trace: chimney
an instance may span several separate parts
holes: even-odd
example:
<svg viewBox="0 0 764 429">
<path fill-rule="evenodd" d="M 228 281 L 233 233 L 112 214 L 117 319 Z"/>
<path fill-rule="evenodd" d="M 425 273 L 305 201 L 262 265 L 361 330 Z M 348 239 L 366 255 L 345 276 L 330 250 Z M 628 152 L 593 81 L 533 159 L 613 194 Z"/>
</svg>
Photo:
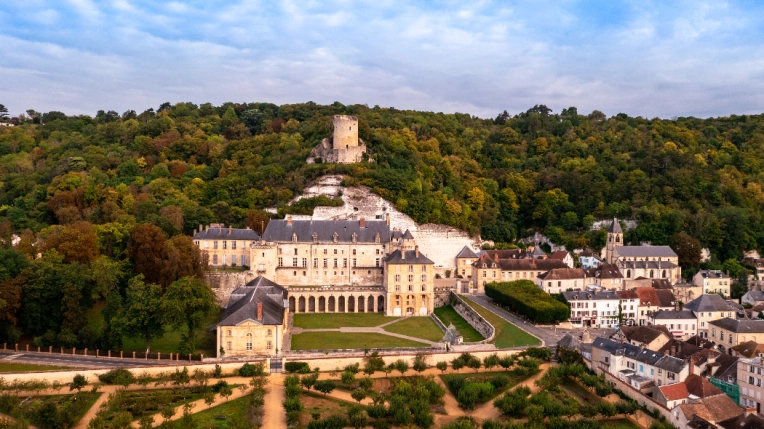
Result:
<svg viewBox="0 0 764 429">
<path fill-rule="evenodd" d="M 287 225 L 292 225 L 292 217 L 290 216 L 288 217 L 287 218 Z"/>
<path fill-rule="evenodd" d="M 694 375 L 694 365 L 692 357 L 691 357 L 688 359 L 689 363 L 689 375 Z"/>
<path fill-rule="evenodd" d="M 666 348 L 663 352 L 664 356 L 669 355 L 669 350 L 667 349 Z"/>
<path fill-rule="evenodd" d="M 209 229 L 209 225 L 205 227 L 205 231 L 206 233 Z"/>
<path fill-rule="evenodd" d="M 233 233 L 232 232 L 232 226 L 229 226 L 228 233 L 229 234 Z"/>
<path fill-rule="evenodd" d="M 415 254 L 418 259 L 419 257 L 419 249 L 417 244 L 415 247 Z"/>
<path fill-rule="evenodd" d="M 199 231 L 200 233 L 203 229 L 203 225 L 201 224 L 199 224 Z"/>
<path fill-rule="evenodd" d="M 676 356 L 677 348 L 675 345 L 673 345 L 669 348 L 671 348 L 671 351 L 670 355 L 672 356 Z"/>
<path fill-rule="evenodd" d="M 360 226 L 361 228 L 365 228 L 365 218 L 363 217 L 361 217 L 360 222 Z"/>
<path fill-rule="evenodd" d="M 405 259 L 405 250 L 401 249 L 400 251 L 401 253 L 401 259 Z"/>
<path fill-rule="evenodd" d="M 257 318 L 258 320 L 262 320 L 263 319 L 262 312 L 262 302 L 258 302 L 257 305 Z"/>
<path fill-rule="evenodd" d="M 390 217 L 389 213 L 386 213 L 385 218 L 386 216 L 386 223 L 389 227 L 390 223 Z"/>
</svg>

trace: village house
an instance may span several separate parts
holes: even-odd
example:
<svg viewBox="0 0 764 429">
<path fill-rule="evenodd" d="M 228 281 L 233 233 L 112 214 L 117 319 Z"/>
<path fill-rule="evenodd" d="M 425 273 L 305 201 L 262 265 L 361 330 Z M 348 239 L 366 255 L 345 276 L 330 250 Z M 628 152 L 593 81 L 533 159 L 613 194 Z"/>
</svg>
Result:
<svg viewBox="0 0 764 429">
<path fill-rule="evenodd" d="M 672 289 L 677 300 L 682 303 L 687 303 L 697 298 L 703 294 L 703 287 L 691 282 L 681 281 L 672 285 Z"/>
<path fill-rule="evenodd" d="M 557 250 L 548 256 L 548 259 L 559 260 L 565 263 L 569 268 L 575 268 L 575 263 L 573 258 L 569 252 L 562 250 Z"/>
<path fill-rule="evenodd" d="M 717 270 L 700 270 L 693 278 L 693 283 L 698 286 L 701 286 L 704 294 L 721 294 L 726 298 L 730 298 L 730 277 L 724 272 Z"/>
<path fill-rule="evenodd" d="M 623 326 L 611 336 L 611 340 L 624 342 L 653 350 L 657 350 L 673 339 L 670 333 L 664 326 Z"/>
<path fill-rule="evenodd" d="M 249 228 L 238 228 L 226 227 L 221 223 L 214 223 L 204 228 L 200 224 L 198 230 L 194 230 L 193 239 L 195 244 L 207 258 L 209 265 L 214 267 L 225 266 L 248 266 L 250 262 L 250 245 L 261 238 L 257 233 Z"/>
<path fill-rule="evenodd" d="M 759 304 L 764 304 L 764 291 L 756 290 L 751 290 L 742 296 L 741 300 L 741 304 L 748 304 L 752 306 L 755 306 Z"/>
<path fill-rule="evenodd" d="M 600 260 L 599 255 L 595 254 L 591 249 L 586 249 L 579 254 L 579 262 L 582 268 L 586 269 L 591 268 L 597 268 L 602 261 Z"/>
<path fill-rule="evenodd" d="M 387 302 L 389 303 L 386 314 L 391 316 L 412 315 L 426 316 L 433 312 L 434 306 L 434 263 L 423 254 L 415 247 L 414 251 L 408 250 L 396 250 L 385 258 L 384 264 L 385 270 L 384 288 L 386 292 Z"/>
<path fill-rule="evenodd" d="M 634 290 L 639 297 L 638 322 L 641 326 L 647 324 L 647 319 L 649 314 L 655 311 L 666 310 L 672 310 L 676 308 L 677 303 L 672 291 L 664 289 L 656 289 L 649 286 L 647 287 L 639 287 Z"/>
<path fill-rule="evenodd" d="M 697 319 L 694 313 L 688 310 L 659 310 L 648 314 L 648 325 L 661 325 L 667 327 L 675 339 L 685 340 L 697 334 Z"/>
<path fill-rule="evenodd" d="M 709 330 L 709 323 L 726 317 L 737 319 L 737 308 L 720 296 L 716 294 L 705 294 L 684 305 L 683 309 L 693 311 L 698 321 L 698 335 L 703 338 L 708 338 Z"/>
<path fill-rule="evenodd" d="M 672 423 L 680 429 L 697 428 L 701 427 L 714 428 L 719 427 L 727 429 L 729 423 L 736 422 L 739 417 L 744 416 L 744 411 L 723 392 L 701 377 L 693 377 L 689 380 L 693 386 L 688 385 L 689 401 L 675 406 L 671 411 L 673 418 Z"/>
<path fill-rule="evenodd" d="M 759 319 L 753 320 L 725 317 L 725 318 L 709 322 L 710 334 L 710 340 L 717 343 L 720 351 L 724 352 L 728 349 L 748 341 L 754 341 L 758 343 L 764 343 L 764 319 Z"/>
<path fill-rule="evenodd" d="M 639 297 L 635 291 L 631 290 L 618 290 L 614 292 L 619 296 L 621 308 L 622 325 L 633 325 L 637 324 L 637 318 L 639 307 Z"/>
<path fill-rule="evenodd" d="M 624 288 L 623 277 L 616 265 L 610 264 L 601 264 L 596 268 L 586 270 L 592 273 L 590 277 L 594 279 L 594 284 L 604 289 L 611 290 L 621 290 Z"/>
<path fill-rule="evenodd" d="M 287 328 L 288 305 L 287 300 L 287 290 L 279 285 L 265 278 L 260 276 L 234 291 L 231 295 L 220 319 L 216 326 L 217 333 L 216 340 L 217 357 L 228 356 L 239 356 L 270 355 L 277 354 L 282 347 L 282 338 Z"/>
<path fill-rule="evenodd" d="M 472 264 L 478 260 L 478 256 L 468 247 L 464 246 L 462 250 L 457 254 L 456 259 L 456 270 L 454 274 L 455 277 L 460 276 L 465 278 L 469 276 L 471 277 L 472 271 Z"/>
<path fill-rule="evenodd" d="M 586 288 L 587 284 L 586 271 L 580 268 L 554 268 L 538 276 L 537 283 L 541 289 L 550 294 L 558 294 L 570 290 L 581 290 Z"/>
<path fill-rule="evenodd" d="M 672 384 L 683 381 L 689 375 L 690 367 L 681 359 L 669 355 L 631 344 L 618 342 L 603 338 L 596 338 L 592 345 L 592 370 L 599 374 L 605 371 L 636 388 L 644 394 L 652 394 L 654 387 Z"/>
<path fill-rule="evenodd" d="M 573 291 L 561 292 L 571 306 L 571 315 L 569 321 L 575 325 L 579 325 L 588 327 L 609 328 L 617 327 L 619 324 L 619 307 L 620 299 L 618 295 L 611 291 Z"/>
<path fill-rule="evenodd" d="M 738 360 L 737 369 L 737 383 L 740 387 L 740 405 L 744 407 L 755 407 L 757 413 L 762 413 L 762 397 L 764 393 L 764 362 L 761 356 L 752 358 L 742 358 Z"/>
<path fill-rule="evenodd" d="M 732 352 L 732 356 L 737 356 L 741 358 L 745 358 L 764 357 L 764 343 L 759 343 L 755 341 L 751 340 L 749 341 L 741 342 L 737 345 L 729 348 Z"/>
<path fill-rule="evenodd" d="M 478 260 L 472 265 L 473 269 L 472 280 L 476 282 L 478 291 L 484 291 L 484 287 L 487 283 L 496 282 L 505 282 L 525 279 L 537 284 L 537 278 L 543 273 L 556 268 L 568 268 L 562 261 L 538 258 L 525 258 L 521 259 L 509 258 L 493 259 L 491 255 L 496 255 L 496 252 L 489 251 L 481 254 Z"/>
</svg>

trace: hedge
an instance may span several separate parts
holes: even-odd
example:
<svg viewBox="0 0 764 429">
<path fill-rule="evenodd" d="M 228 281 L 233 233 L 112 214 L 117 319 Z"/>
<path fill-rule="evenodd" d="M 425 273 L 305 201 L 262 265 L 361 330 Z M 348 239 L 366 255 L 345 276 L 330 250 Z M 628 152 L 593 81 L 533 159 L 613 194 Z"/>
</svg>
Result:
<svg viewBox="0 0 764 429">
<path fill-rule="evenodd" d="M 293 373 L 297 372 L 304 373 L 310 372 L 310 365 L 306 362 L 301 362 L 296 361 L 292 362 L 287 362 L 284 367 L 285 371 L 289 373 Z"/>
<path fill-rule="evenodd" d="M 519 280 L 511 282 L 490 283 L 485 286 L 485 294 L 499 304 L 503 305 L 537 323 L 553 323 L 567 320 L 571 314 L 568 306 L 556 300 L 550 295 L 541 289 L 530 280 Z"/>
</svg>

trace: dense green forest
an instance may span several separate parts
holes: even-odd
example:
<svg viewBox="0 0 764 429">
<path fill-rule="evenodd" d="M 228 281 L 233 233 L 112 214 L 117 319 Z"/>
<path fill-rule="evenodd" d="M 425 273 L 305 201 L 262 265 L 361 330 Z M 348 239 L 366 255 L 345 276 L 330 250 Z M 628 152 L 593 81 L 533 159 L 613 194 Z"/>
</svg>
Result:
<svg viewBox="0 0 764 429">
<path fill-rule="evenodd" d="M 221 106 L 165 103 L 155 111 L 99 112 L 93 117 L 31 111 L 10 121 L 18 126 L 0 128 L 0 236 L 5 247 L 0 255 L 0 341 L 13 340 L 23 333 L 42 343 L 90 344 L 100 341 L 118 343 L 123 335 L 135 335 L 134 331 L 106 327 L 114 332 L 88 332 L 81 315 L 98 299 L 112 303 L 104 317 L 119 317 L 127 304 L 130 279 L 142 274 L 141 282 L 161 287 L 161 294 L 181 279 L 198 278 L 205 265 L 188 237 L 198 225 L 217 222 L 260 229 L 264 207 L 280 207 L 279 213 L 309 211 L 309 207 L 284 208 L 285 204 L 318 176 L 343 173 L 346 185 L 364 184 L 418 221 L 449 224 L 500 243 L 511 243 L 531 230 L 541 230 L 555 242 L 574 248 L 604 246 L 603 231 L 588 231 L 594 221 L 615 216 L 637 220 L 638 228 L 627 231 L 626 241 L 675 245 L 686 269 L 698 265 L 699 246 L 710 248 L 716 262 L 740 257 L 746 249 L 764 249 L 762 214 L 764 175 L 764 117 L 758 115 L 711 118 L 646 119 L 619 114 L 609 118 L 598 110 L 583 116 L 572 107 L 555 114 L 543 104 L 513 116 L 505 112 L 490 120 L 463 114 L 446 114 L 354 105 L 227 103 Z M 373 162 L 350 165 L 304 164 L 311 149 L 332 132 L 332 115 L 351 114 L 359 118 L 359 136 L 367 143 Z M 21 236 L 20 244 L 10 247 L 12 233 Z"/>
</svg>

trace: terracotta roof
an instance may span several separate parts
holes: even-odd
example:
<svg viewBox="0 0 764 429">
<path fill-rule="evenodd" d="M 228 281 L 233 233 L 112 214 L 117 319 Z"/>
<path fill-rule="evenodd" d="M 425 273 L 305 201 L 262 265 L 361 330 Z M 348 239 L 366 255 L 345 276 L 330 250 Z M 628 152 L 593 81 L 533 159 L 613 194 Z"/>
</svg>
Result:
<svg viewBox="0 0 764 429">
<path fill-rule="evenodd" d="M 562 250 L 557 250 L 547 257 L 550 259 L 553 259 L 562 260 L 569 255 L 569 252 Z"/>
<path fill-rule="evenodd" d="M 743 410 L 736 404 L 725 394 L 722 394 L 702 399 L 697 403 L 683 404 L 678 406 L 688 419 L 692 416 L 697 416 L 709 422 L 721 422 L 726 420 L 733 419 L 743 414 Z"/>
<path fill-rule="evenodd" d="M 659 349 L 658 351 L 662 353 L 667 352 L 672 356 L 684 359 L 704 349 L 703 348 L 678 340 L 672 339 Z"/>
<path fill-rule="evenodd" d="M 732 420 L 721 422 L 720 425 L 725 429 L 764 429 L 764 418 L 756 414 L 749 414 L 744 416 L 742 415 Z"/>
<path fill-rule="evenodd" d="M 577 279 L 581 279 L 585 278 L 585 271 L 580 268 L 556 268 L 548 271 L 537 277 L 543 280 L 560 280 Z"/>
<path fill-rule="evenodd" d="M 708 398 L 714 396 L 723 394 L 723 392 L 704 378 L 696 374 L 692 374 L 687 377 L 684 382 L 689 393 L 689 394 L 694 395 L 700 398 Z"/>
<path fill-rule="evenodd" d="M 615 291 L 619 296 L 622 299 L 639 299 L 639 297 L 635 291 L 629 290 L 618 290 L 620 291 Z"/>
<path fill-rule="evenodd" d="M 674 307 L 676 300 L 673 294 L 670 290 L 662 289 L 656 289 L 652 287 L 639 287 L 635 289 L 640 301 L 641 306 L 650 305 L 656 307 Z"/>
<path fill-rule="evenodd" d="M 684 382 L 679 383 L 672 384 L 670 385 L 660 386 L 659 389 L 664 397 L 669 401 L 673 401 L 689 397 L 687 388 Z"/>
<path fill-rule="evenodd" d="M 764 352 L 764 344 L 759 344 L 754 341 L 747 341 L 730 348 L 735 351 L 740 355 L 746 358 L 750 358 L 757 357 Z"/>
<path fill-rule="evenodd" d="M 621 330 L 625 336 L 630 341 L 636 341 L 642 343 L 650 343 L 662 334 L 666 334 L 661 330 L 653 328 L 655 327 L 641 326 L 622 326 Z"/>
<path fill-rule="evenodd" d="M 671 289 L 672 287 L 670 279 L 664 279 L 652 279 L 652 286 L 657 289 Z"/>
</svg>

